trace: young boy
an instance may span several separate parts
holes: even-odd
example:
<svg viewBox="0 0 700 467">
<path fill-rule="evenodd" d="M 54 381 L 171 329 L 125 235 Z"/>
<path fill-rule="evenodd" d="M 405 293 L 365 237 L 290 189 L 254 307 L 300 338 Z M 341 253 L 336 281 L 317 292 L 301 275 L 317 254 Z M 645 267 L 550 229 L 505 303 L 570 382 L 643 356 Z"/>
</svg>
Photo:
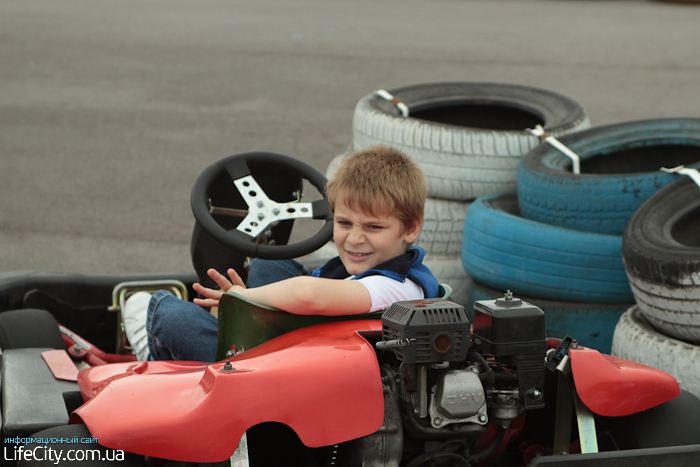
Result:
<svg viewBox="0 0 700 467">
<path fill-rule="evenodd" d="M 410 158 L 396 150 L 384 147 L 375 147 L 355 152 L 347 156 L 326 186 L 329 206 L 334 215 L 333 237 L 339 254 L 311 274 L 300 264 L 294 260 L 276 261 L 253 260 L 251 264 L 248 288 L 233 269 L 227 270 L 228 278 L 211 268 L 207 273 L 221 288 L 217 291 L 195 283 L 194 288 L 203 298 L 194 298 L 194 303 L 184 302 L 161 290 L 151 297 L 134 295 L 135 301 L 149 301 L 147 318 L 148 346 L 154 359 L 165 359 L 213 361 L 216 353 L 218 324 L 216 318 L 201 307 L 217 307 L 223 292 L 234 292 L 254 302 L 297 314 L 338 315 L 361 314 L 387 308 L 396 301 L 438 297 L 438 281 L 422 262 L 425 252 L 421 248 L 411 247 L 420 232 L 427 189 L 423 172 Z M 127 316 L 128 302 L 125 311 L 125 323 L 128 332 Z M 270 282 L 271 277 L 277 279 L 281 276 L 287 279 Z"/>
</svg>

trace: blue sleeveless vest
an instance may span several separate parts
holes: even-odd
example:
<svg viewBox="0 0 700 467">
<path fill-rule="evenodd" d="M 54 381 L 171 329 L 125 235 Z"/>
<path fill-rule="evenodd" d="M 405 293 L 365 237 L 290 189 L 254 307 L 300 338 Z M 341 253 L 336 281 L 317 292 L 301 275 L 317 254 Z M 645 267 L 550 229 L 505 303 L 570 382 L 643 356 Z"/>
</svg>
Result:
<svg viewBox="0 0 700 467">
<path fill-rule="evenodd" d="M 410 279 L 421 287 L 426 298 L 437 298 L 439 293 L 439 283 L 428 267 L 421 263 L 425 255 L 425 250 L 420 247 L 411 247 L 406 253 L 389 260 L 353 278 L 355 280 L 372 275 L 382 275 L 403 283 L 406 278 Z M 335 257 L 317 269 L 312 272 L 312 276 L 317 277 L 336 279 L 344 279 L 350 276 L 339 257 Z"/>
</svg>

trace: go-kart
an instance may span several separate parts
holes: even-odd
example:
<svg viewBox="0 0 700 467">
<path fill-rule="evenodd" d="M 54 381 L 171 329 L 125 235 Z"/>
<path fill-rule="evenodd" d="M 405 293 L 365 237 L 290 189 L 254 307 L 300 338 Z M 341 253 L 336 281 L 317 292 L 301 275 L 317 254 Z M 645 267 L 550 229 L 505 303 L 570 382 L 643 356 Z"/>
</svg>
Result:
<svg viewBox="0 0 700 467">
<path fill-rule="evenodd" d="M 561 465 L 584 466 L 696 466 L 700 460 L 700 400 L 683 390 L 668 373 L 581 347 L 570 336 L 558 339 L 546 337 L 544 312 L 504 290 L 503 299 L 478 301 L 470 311 L 449 300 L 449 286 L 441 298 L 394 303 L 387 311 L 348 317 L 300 316 L 252 303 L 234 294 L 224 294 L 218 307 L 219 337 L 216 363 L 137 361 L 124 337 L 119 313 L 130 293 L 166 288 L 186 300 L 192 294 L 191 283 L 206 280 L 205 268 L 233 266 L 245 275 L 245 257 L 283 258 L 304 255 L 328 242 L 333 222 L 324 199 L 308 203 L 301 201 L 302 178 L 322 191 L 325 179 L 319 172 L 288 157 L 266 153 L 249 153 L 226 158 L 205 170 L 193 187 L 192 207 L 196 220 L 192 243 L 194 273 L 157 276 L 97 277 L 43 273 L 22 273 L 0 276 L 0 344 L 2 355 L 3 466 L 49 465 L 63 461 L 85 465 L 162 465 L 229 463 L 235 466 L 385 466 L 472 465 L 519 466 Z M 311 239 L 288 246 L 290 223 L 299 218 L 319 218 L 323 225 Z"/>
</svg>

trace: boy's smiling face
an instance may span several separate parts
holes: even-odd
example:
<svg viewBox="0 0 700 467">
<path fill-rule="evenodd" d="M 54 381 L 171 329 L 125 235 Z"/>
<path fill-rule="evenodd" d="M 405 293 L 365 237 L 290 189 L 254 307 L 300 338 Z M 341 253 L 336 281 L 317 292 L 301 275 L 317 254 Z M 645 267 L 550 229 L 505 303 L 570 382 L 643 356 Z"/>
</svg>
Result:
<svg viewBox="0 0 700 467">
<path fill-rule="evenodd" d="M 352 209 L 343 202 L 337 202 L 334 211 L 334 227 L 333 236 L 340 258 L 346 269 L 352 275 L 358 275 L 386 261 L 405 253 L 410 245 L 415 241 L 420 230 L 420 224 L 407 229 L 399 218 L 392 214 L 375 215 Z"/>
</svg>

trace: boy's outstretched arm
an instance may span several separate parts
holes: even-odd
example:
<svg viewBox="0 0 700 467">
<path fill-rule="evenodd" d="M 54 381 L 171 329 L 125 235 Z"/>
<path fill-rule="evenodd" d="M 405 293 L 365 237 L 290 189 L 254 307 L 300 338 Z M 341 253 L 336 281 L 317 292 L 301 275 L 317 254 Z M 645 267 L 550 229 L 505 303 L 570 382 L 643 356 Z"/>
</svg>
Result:
<svg viewBox="0 0 700 467">
<path fill-rule="evenodd" d="M 256 303 L 277 308 L 291 313 L 303 315 L 346 315 L 367 313 L 371 307 L 371 298 L 369 292 L 363 284 L 357 281 L 319 278 L 308 276 L 295 277 L 260 287 L 247 289 L 238 275 L 231 268 L 227 271 L 232 281 L 211 268 L 208 273 L 222 289 L 220 290 L 209 289 L 195 283 L 194 290 L 209 298 L 193 300 L 199 305 L 208 307 L 218 306 L 218 302 L 223 292 L 234 292 Z"/>
</svg>

